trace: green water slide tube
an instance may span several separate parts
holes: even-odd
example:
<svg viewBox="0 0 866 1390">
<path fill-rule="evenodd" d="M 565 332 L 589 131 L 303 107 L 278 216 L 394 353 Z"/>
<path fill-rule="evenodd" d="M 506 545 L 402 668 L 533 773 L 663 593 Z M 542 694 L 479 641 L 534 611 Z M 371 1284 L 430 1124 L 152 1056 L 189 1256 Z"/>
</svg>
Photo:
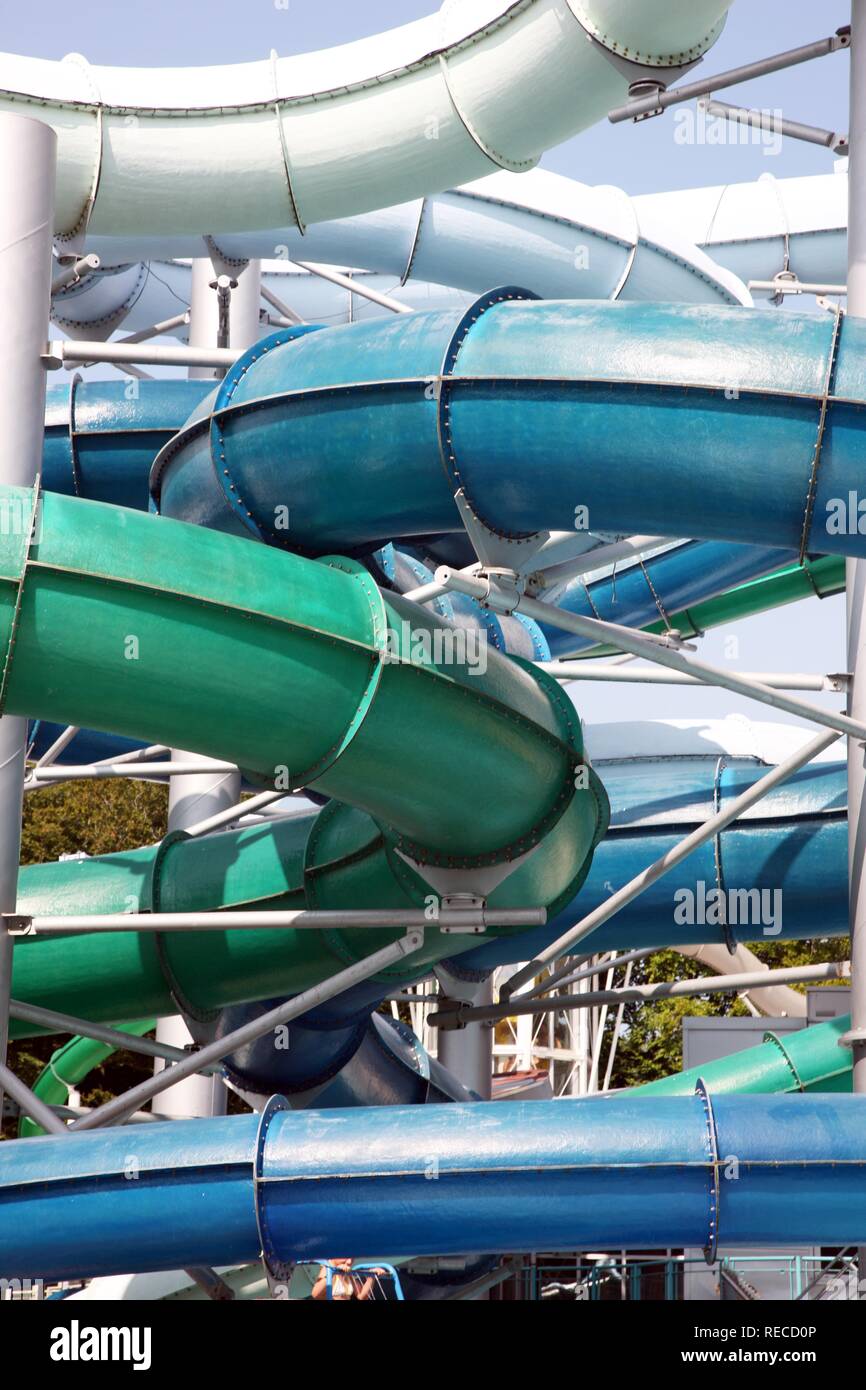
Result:
<svg viewBox="0 0 866 1390">
<path fill-rule="evenodd" d="M 185 523 L 46 493 L 31 537 L 32 493 L 0 488 L 0 511 L 22 524 L 0 527 L 0 639 L 6 658 L 0 702 L 3 710 L 123 734 L 233 761 L 268 785 L 308 787 L 333 799 L 320 815 L 198 840 L 171 837 L 160 846 L 75 864 L 59 888 L 50 864 L 22 871 L 21 896 L 30 912 L 77 913 L 234 907 L 424 908 L 432 889 L 414 865 L 471 869 L 520 862 L 489 898 L 490 906 L 559 908 L 575 897 L 608 820 L 607 796 L 584 758 L 579 718 L 556 684 L 529 665 L 485 650 L 485 665 L 457 659 L 451 626 L 397 596 L 382 594 L 359 564 L 341 559 L 313 561 Z M 181 998 L 195 1010 L 301 990 L 401 936 L 395 929 L 338 931 L 268 931 L 22 938 L 15 950 L 14 996 L 102 1021 L 174 1013 Z M 433 962 L 471 947 L 474 938 L 448 935 L 431 923 L 424 946 L 392 979 L 414 978 Z"/>
<path fill-rule="evenodd" d="M 93 1071 L 112 1055 L 116 1049 L 109 1045 L 86 1037 L 74 1036 L 54 1052 L 33 1087 L 34 1093 L 46 1104 L 53 1106 L 66 1105 L 71 1087 L 76 1087 Z M 155 1019 L 151 1019 L 118 1025 L 120 1030 L 134 1036 L 142 1036 L 155 1027 Z M 45 1131 L 21 1112 L 18 1133 L 21 1138 L 42 1136 Z"/>
<path fill-rule="evenodd" d="M 700 1078 L 710 1093 L 759 1094 L 805 1092 L 850 1092 L 852 1088 L 852 1051 L 840 1041 L 850 1027 L 850 1017 L 846 1016 L 781 1036 L 769 1031 L 763 1043 L 696 1068 L 668 1076 L 629 1091 L 629 1095 L 644 1096 L 692 1095 Z"/>
<path fill-rule="evenodd" d="M 788 604 L 812 597 L 826 598 L 844 591 L 845 583 L 845 560 L 838 555 L 805 559 L 803 564 L 790 565 L 730 589 L 723 593 L 670 615 L 670 625 L 687 639 L 698 636 L 713 628 L 757 615 Z M 614 654 L 617 648 L 599 646 L 583 649 L 576 655 L 578 659 Z M 663 633 L 666 625 L 659 619 L 643 629 L 649 633 Z"/>
</svg>

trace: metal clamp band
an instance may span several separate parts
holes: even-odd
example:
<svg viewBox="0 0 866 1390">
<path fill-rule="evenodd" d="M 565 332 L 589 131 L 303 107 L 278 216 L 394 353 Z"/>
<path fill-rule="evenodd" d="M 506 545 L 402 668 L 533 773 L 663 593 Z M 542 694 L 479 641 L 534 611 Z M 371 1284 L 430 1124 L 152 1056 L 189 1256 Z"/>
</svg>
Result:
<svg viewBox="0 0 866 1390">
<path fill-rule="evenodd" d="M 60 235 L 56 239 L 59 244 L 69 246 L 71 251 L 74 245 L 83 246 L 89 227 L 99 190 L 104 160 L 104 110 L 101 95 L 93 79 L 91 65 L 83 54 L 74 53 L 66 55 L 63 61 L 76 65 L 84 75 L 90 88 L 96 116 L 96 152 L 91 185 L 77 222 L 70 232 Z"/>
<path fill-rule="evenodd" d="M 305 235 L 306 225 L 301 217 L 292 179 L 291 162 L 282 119 L 282 105 L 277 77 L 278 54 L 273 48 L 270 53 L 271 68 L 274 90 L 274 113 L 276 118 L 283 169 L 293 219 L 301 235 Z"/>
<path fill-rule="evenodd" d="M 717 1257 L 720 1215 L 721 1190 L 720 1183 L 720 1162 L 717 1127 L 710 1095 L 702 1078 L 698 1078 L 695 1089 L 695 1094 L 702 1102 L 706 1121 L 707 1145 L 710 1162 L 710 1173 L 708 1221 L 708 1238 L 703 1251 L 707 1264 L 713 1264 Z"/>
<path fill-rule="evenodd" d="M 781 1052 L 786 1064 L 791 1072 L 800 1092 L 805 1092 L 805 1086 L 788 1052 L 780 1038 L 775 1032 L 769 1031 L 764 1034 L 763 1041 L 768 1044 L 775 1044 Z"/>
<path fill-rule="evenodd" d="M 75 372 L 72 376 L 70 384 L 68 413 L 69 429 L 69 446 L 71 474 L 74 493 L 76 497 L 82 497 L 75 416 L 76 395 L 78 386 L 83 379 L 81 372 Z"/>
<path fill-rule="evenodd" d="M 722 907 L 721 924 L 727 949 L 730 955 L 735 956 L 738 942 L 729 922 L 723 870 L 721 830 L 713 838 L 716 885 Z M 718 757 L 714 775 L 713 798 L 713 815 L 718 815 L 721 809 L 721 777 L 727 762 L 726 755 Z"/>
<path fill-rule="evenodd" d="M 226 444 L 221 415 L 231 404 L 235 392 L 246 374 L 261 357 L 313 330 L 307 325 L 278 330 L 245 351 L 220 383 L 211 412 L 209 427 L 210 458 L 216 478 L 230 508 L 256 537 L 270 545 L 287 548 L 285 538 L 257 518 L 245 503 L 236 484 L 232 479 L 227 459 Z M 151 477 L 151 490 L 158 486 L 159 478 Z"/>
<path fill-rule="evenodd" d="M 806 501 L 805 512 L 799 550 L 799 563 L 802 564 L 806 555 L 810 536 L 818 477 L 829 410 L 829 404 L 833 388 L 841 333 L 841 326 L 844 315 L 841 307 L 837 305 L 835 312 L 824 389 L 820 403 L 818 430 L 812 461 Z"/>
<path fill-rule="evenodd" d="M 283 1096 L 273 1096 L 268 1101 L 260 1117 L 257 1133 L 253 1161 L 253 1183 L 256 1220 L 262 1259 L 267 1275 L 283 1283 L 288 1283 L 293 1272 L 294 1264 L 281 1260 L 270 1231 L 264 1194 L 266 1182 L 265 1165 L 269 1130 L 276 1116 L 291 1109 Z"/>
<path fill-rule="evenodd" d="M 422 225 L 426 210 L 427 198 L 423 197 L 420 203 L 419 215 L 417 221 L 406 266 L 400 281 L 401 287 L 405 286 L 411 275 L 419 247 Z"/>
<path fill-rule="evenodd" d="M 489 291 L 474 302 L 463 315 L 447 347 L 440 376 L 437 417 L 437 425 L 440 456 L 454 494 L 460 493 L 466 505 L 478 522 L 493 534 L 503 540 L 520 541 L 531 539 L 535 533 L 505 533 L 490 525 L 480 513 L 469 492 L 457 460 L 453 435 L 451 414 L 452 410 L 451 393 L 455 379 L 454 372 L 461 349 L 473 325 L 492 307 L 505 301 L 531 301 L 541 298 L 533 292 L 512 285 Z"/>
<path fill-rule="evenodd" d="M 514 160 L 494 150 L 477 131 L 468 115 L 461 109 L 453 88 L 446 58 L 441 52 L 439 58 L 440 72 L 453 110 L 469 136 L 485 158 L 500 169 L 518 173 L 535 168 L 539 161 L 540 156 L 524 160 Z"/>
</svg>

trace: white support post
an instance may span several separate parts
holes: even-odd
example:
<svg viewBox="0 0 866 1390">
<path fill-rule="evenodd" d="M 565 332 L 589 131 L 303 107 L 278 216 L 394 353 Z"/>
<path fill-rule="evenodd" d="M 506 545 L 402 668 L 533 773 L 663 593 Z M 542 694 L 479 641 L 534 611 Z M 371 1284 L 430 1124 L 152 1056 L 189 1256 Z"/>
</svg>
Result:
<svg viewBox="0 0 866 1390">
<path fill-rule="evenodd" d="M 3 307 L 3 332 L 0 336 L 0 483 L 31 488 L 41 470 L 45 403 L 45 376 L 41 358 L 49 325 L 56 155 L 56 135 L 47 124 L 17 115 L 0 114 L 0 303 Z M 0 717 L 0 912 L 15 912 L 16 901 L 27 722 L 23 717 Z M 12 969 L 13 939 L 0 924 L 0 1064 L 6 1063 Z M 29 526 L 29 519 L 21 516 L 16 524 Z M 0 1084 L 0 1117 L 3 1098 Z"/>
<path fill-rule="evenodd" d="M 240 799 L 240 772 L 213 771 L 215 761 L 187 751 L 172 750 L 172 761 L 201 764 L 202 775 L 172 778 L 170 784 L 168 822 L 169 831 L 187 829 L 219 815 L 237 804 Z M 237 273 L 237 287 L 231 291 L 229 314 L 229 347 L 238 355 L 260 338 L 261 266 L 259 261 L 251 261 Z M 219 272 L 210 259 L 201 258 L 193 261 L 191 294 L 189 343 L 197 347 L 210 348 L 219 345 L 220 308 L 218 293 L 210 286 Z M 163 1115 L 215 1115 L 225 1113 L 227 1094 L 220 1078 L 197 1074 L 184 1080 L 156 1097 L 153 1108 Z M 158 1042 L 183 1047 L 192 1040 L 184 1019 L 177 1016 L 158 1021 L 156 1036 Z M 214 377 L 213 369 L 191 368 L 188 376 L 197 379 Z M 156 1072 L 165 1065 L 158 1062 Z"/>
</svg>

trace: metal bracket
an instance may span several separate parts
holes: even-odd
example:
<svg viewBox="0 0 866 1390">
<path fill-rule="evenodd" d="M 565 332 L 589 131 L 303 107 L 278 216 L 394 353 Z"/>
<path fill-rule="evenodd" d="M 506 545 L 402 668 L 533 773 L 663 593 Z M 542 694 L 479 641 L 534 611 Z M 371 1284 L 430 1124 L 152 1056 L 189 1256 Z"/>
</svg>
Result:
<svg viewBox="0 0 866 1390">
<path fill-rule="evenodd" d="M 677 81 L 703 61 L 702 56 L 682 65 L 663 69 L 638 63 L 612 51 L 593 35 L 586 31 L 590 43 L 605 59 L 608 63 L 629 80 L 629 97 L 633 100 L 649 97 L 655 93 L 665 92 L 670 84 Z M 650 115 L 661 114 L 661 109 L 657 112 L 646 113 Z M 660 73 L 664 73 L 664 80 L 661 79 Z"/>
<path fill-rule="evenodd" d="M 866 1027 L 854 1028 L 845 1033 L 838 1041 L 839 1046 L 851 1049 L 855 1046 L 862 1044 L 866 1044 Z"/>
<path fill-rule="evenodd" d="M 9 936 L 16 937 L 26 936 L 35 934 L 33 926 L 33 917 L 29 915 L 9 913 L 0 914 L 0 926 Z"/>
<path fill-rule="evenodd" d="M 417 875 L 431 886 L 439 896 L 443 907 L 449 900 L 453 907 L 456 899 L 463 910 L 471 906 L 476 911 L 478 902 L 484 905 L 491 893 L 538 850 L 539 845 L 534 845 L 530 850 L 510 860 L 494 864 L 469 868 L 453 868 L 431 865 L 417 861 L 398 848 L 395 852 Z M 453 933 L 468 930 L 459 926 L 439 928 Z M 471 931 L 483 931 L 487 928 L 468 928 Z"/>
<path fill-rule="evenodd" d="M 473 510 L 466 499 L 464 489 L 460 488 L 454 493 L 454 499 L 466 532 L 481 565 L 485 568 L 500 568 L 515 571 L 515 558 L 520 566 L 520 572 L 531 563 L 551 537 L 549 532 L 544 531 L 522 540 L 506 540 L 489 529 Z"/>
</svg>

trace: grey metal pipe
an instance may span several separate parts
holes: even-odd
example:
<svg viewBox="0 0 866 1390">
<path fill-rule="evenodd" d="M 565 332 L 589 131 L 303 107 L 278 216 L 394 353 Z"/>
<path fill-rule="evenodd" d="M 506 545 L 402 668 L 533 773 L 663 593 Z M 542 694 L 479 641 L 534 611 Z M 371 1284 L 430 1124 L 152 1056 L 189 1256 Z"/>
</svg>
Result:
<svg viewBox="0 0 866 1390">
<path fill-rule="evenodd" d="M 125 913 L 73 916 L 7 916 L 6 923 L 16 936 L 69 935 L 87 932 L 97 934 L 135 931 L 149 933 L 236 930 L 293 929 L 329 930 L 350 929 L 398 929 L 428 925 L 431 920 L 424 909 L 362 909 L 317 910 L 298 909 L 282 911 L 233 910 L 210 912 L 166 913 Z M 457 909 L 440 907 L 436 920 L 439 929 L 482 933 L 487 927 L 519 926 L 524 927 L 544 925 L 547 914 L 544 908 L 483 908 Z"/>
<path fill-rule="evenodd" d="M 505 988 L 510 997 L 517 988 L 532 981 L 547 963 L 570 952 L 575 943 L 583 939 L 680 863 L 695 849 L 709 841 L 799 768 L 805 765 L 836 740 L 838 734 L 822 733 L 774 768 L 717 814 L 711 817 L 611 896 L 607 900 L 546 948 L 509 980 Z M 556 973 L 544 982 L 542 988 L 549 989 L 558 980 Z M 563 978 L 568 967 L 563 967 L 559 973 Z M 540 993 L 538 987 L 532 993 Z"/>
<path fill-rule="evenodd" d="M 715 683 L 683 672 L 650 670 L 645 668 L 590 661 L 554 661 L 538 663 L 541 668 L 558 680 L 566 681 L 597 680 L 610 682 L 669 685 L 711 685 Z M 800 673 L 743 672 L 740 677 L 745 680 L 761 684 L 771 689 L 817 691 L 840 693 L 847 689 L 848 679 L 844 674 L 825 675 Z"/>
<path fill-rule="evenodd" d="M 848 141 L 846 137 L 836 132 L 784 118 L 777 113 L 752 109 L 717 100 L 709 100 L 703 104 L 708 114 L 722 117 L 733 122 L 831 149 L 839 155 L 848 153 Z"/>
<path fill-rule="evenodd" d="M 514 596 L 501 594 L 486 581 L 446 567 L 436 570 L 435 579 L 446 587 L 479 599 L 494 611 L 508 613 L 519 611 L 543 624 L 549 624 L 619 649 L 734 692 L 861 740 L 866 739 L 866 719 L 855 720 L 843 714 L 827 711 L 809 702 L 784 695 L 755 681 L 736 675 L 675 649 L 660 639 L 615 624 L 562 611 L 552 604 L 540 602 L 515 592 Z"/>
<path fill-rule="evenodd" d="M 51 340 L 45 350 L 44 335 L 41 347 L 44 365 L 50 370 L 56 370 L 68 364 L 106 363 L 116 365 L 134 364 L 229 369 L 240 355 L 231 348 L 198 348 L 191 346 L 173 346 L 114 342 Z"/>
<path fill-rule="evenodd" d="M 0 335 L 0 483 L 31 489 L 41 468 L 44 429 L 45 381 L 41 358 L 50 311 L 50 282 L 57 138 L 50 125 L 17 115 L 0 114 L 0 295 L 5 330 Z M 14 912 L 16 901 L 27 727 L 26 718 L 0 717 L 0 912 Z M 8 1010 L 11 991 L 13 939 L 0 923 L 0 1064 L 6 1063 L 8 1043 Z M 30 518 L 8 517 L 6 522 L 30 530 Z M 2 1114 L 3 1084 L 0 1080 L 0 1110 Z"/>
<path fill-rule="evenodd" d="M 103 1105 L 72 1125 L 73 1130 L 91 1129 L 115 1123 L 184 1078 L 195 1074 L 205 1065 L 220 1061 L 229 1054 L 313 1009 L 419 950 L 424 942 L 424 930 L 414 929 L 396 942 L 374 953 L 276 1008 L 200 1049 L 187 1058 Z"/>
<path fill-rule="evenodd" d="M 0 1063 L 0 1097 L 4 1090 L 26 1115 L 48 1133 L 55 1134 L 68 1134 L 67 1127 L 51 1108 L 44 1104 L 4 1063 Z"/>
<path fill-rule="evenodd" d="M 491 1022 L 507 1017 L 538 1014 L 563 1009 L 576 1009 L 623 1004 L 630 1002 L 643 1003 L 663 999 L 692 997 L 706 993 L 729 993 L 773 987 L 781 984 L 810 983 L 834 979 L 847 979 L 850 972 L 850 962 L 829 962 L 816 965 L 783 968 L 776 970 L 747 972 L 737 975 L 701 977 L 689 980 L 667 981 L 644 985 L 632 985 L 544 998 L 511 998 L 507 1003 L 485 1007 L 462 1004 L 453 1011 L 441 1011 L 431 1014 L 428 1021 L 433 1026 L 451 1023 L 455 1019 L 461 1024 L 486 1021 Z"/>
<path fill-rule="evenodd" d="M 49 1031 L 78 1035 L 102 1042 L 118 1050 L 123 1050 L 164 1060 L 179 1061 L 189 1055 L 185 1049 L 153 1041 L 90 1021 L 13 999 L 10 1004 L 10 1016 L 17 1021 L 31 1024 Z"/>
<path fill-rule="evenodd" d="M 411 307 L 362 283 L 356 281 L 332 268 L 296 260 L 296 265 L 310 273 L 337 285 L 370 301 L 397 313 L 403 314 L 415 312 Z"/>
<path fill-rule="evenodd" d="M 822 57 L 849 46 L 850 38 L 842 31 L 830 37 L 773 56 L 724 71 L 694 82 L 630 102 L 609 112 L 609 121 L 614 124 L 656 114 L 674 105 L 696 98 L 706 97 L 716 90 L 750 81 Z"/>
</svg>

